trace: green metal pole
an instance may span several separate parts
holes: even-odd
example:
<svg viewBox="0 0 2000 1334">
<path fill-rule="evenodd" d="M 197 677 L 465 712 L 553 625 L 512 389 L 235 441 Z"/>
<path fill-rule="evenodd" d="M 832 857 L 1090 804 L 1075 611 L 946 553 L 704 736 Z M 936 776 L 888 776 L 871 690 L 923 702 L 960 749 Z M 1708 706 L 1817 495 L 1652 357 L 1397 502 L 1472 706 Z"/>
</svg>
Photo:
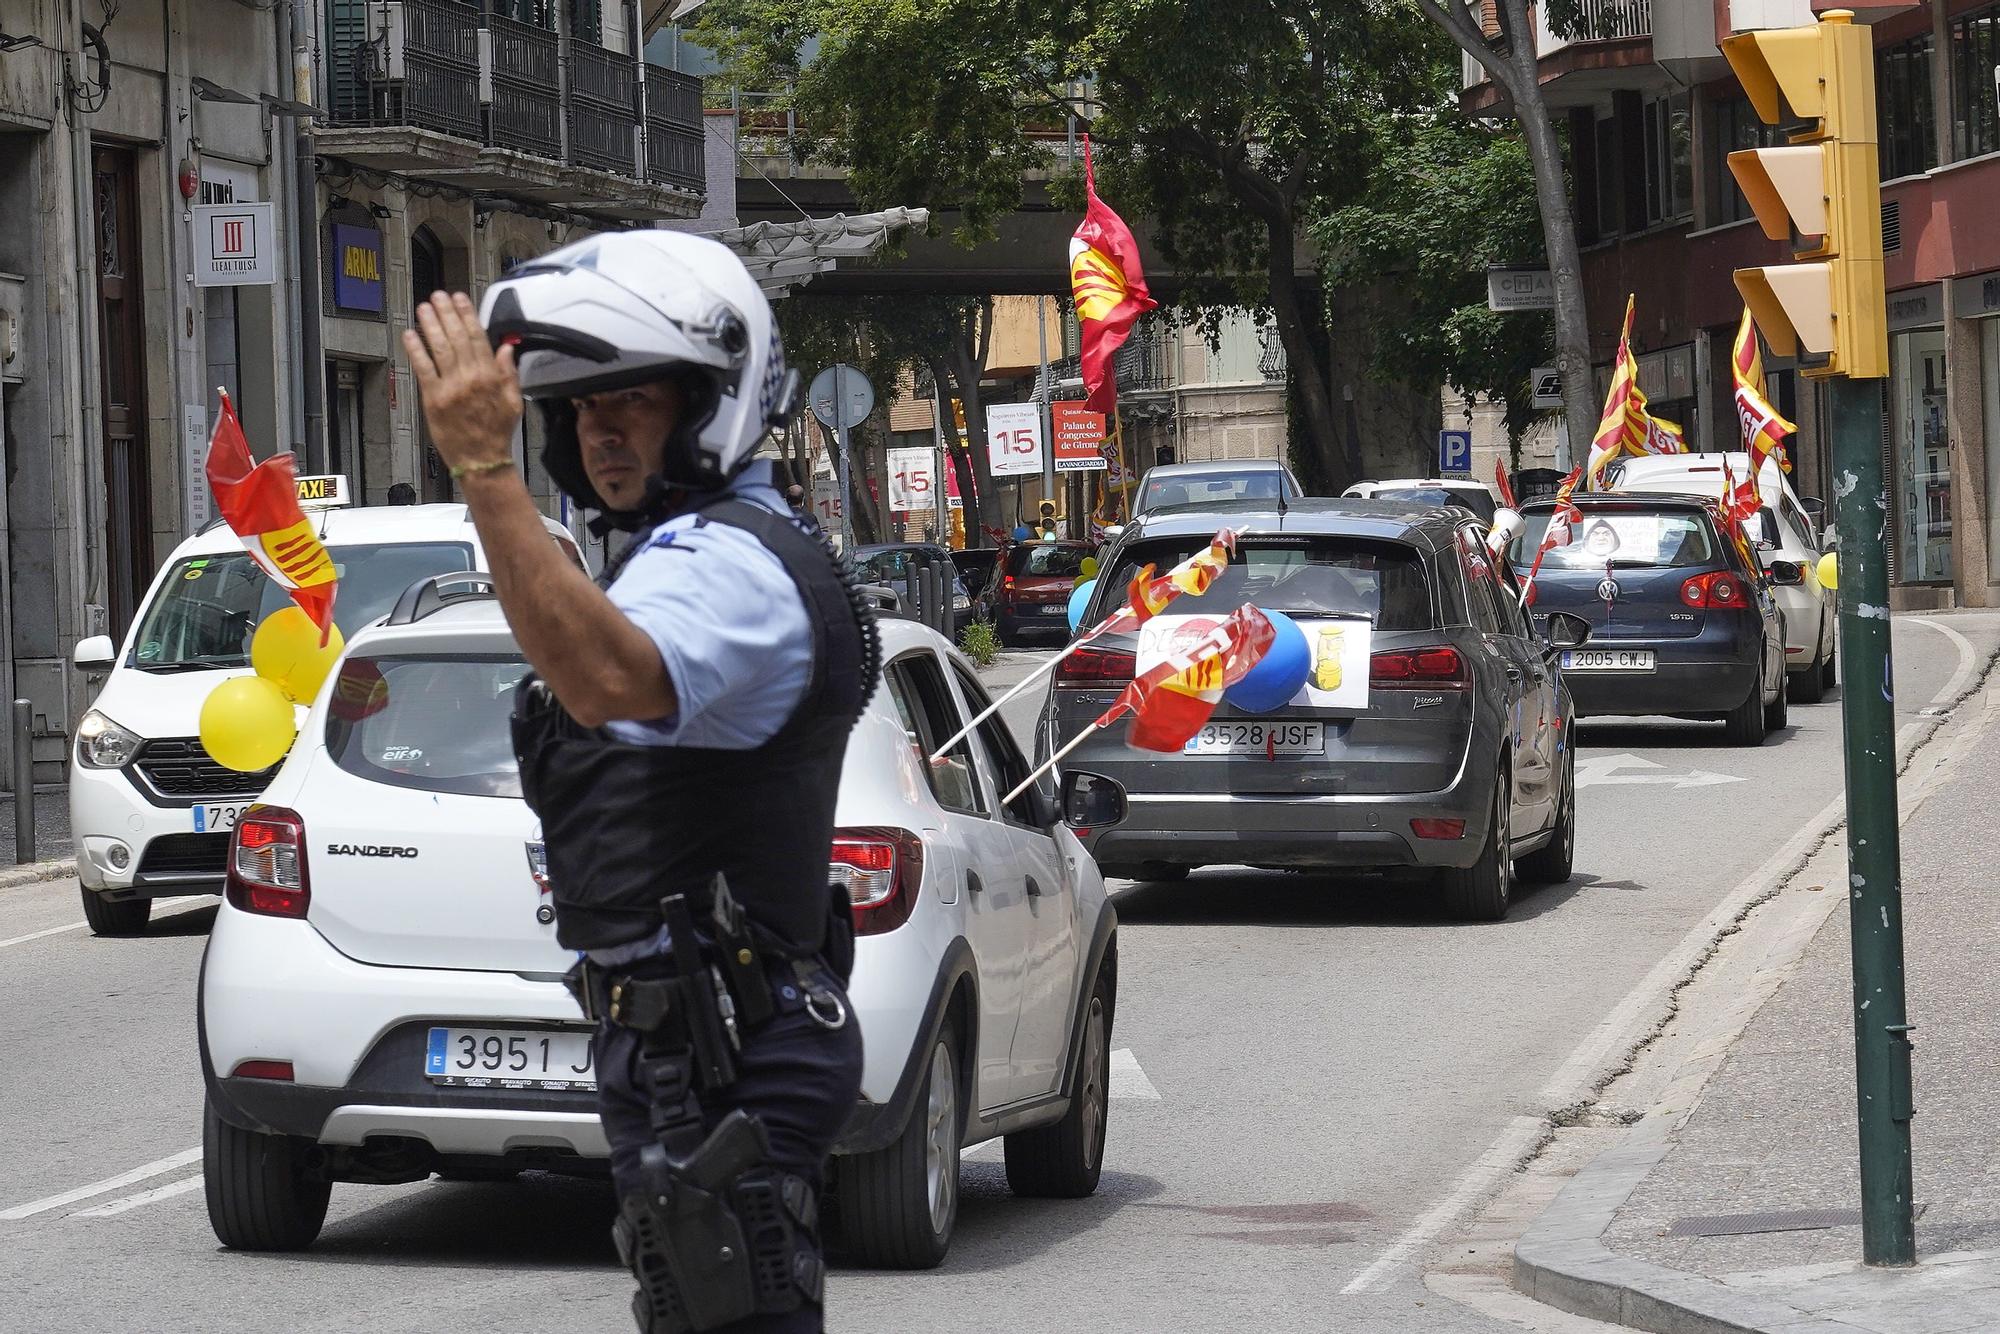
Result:
<svg viewBox="0 0 2000 1334">
<path fill-rule="evenodd" d="M 1841 649 L 1853 983 L 1864 1263 L 1897 1267 L 1915 1264 L 1910 1123 L 1912 1112 L 1911 1051 L 1906 1013 L 1891 639 L 1885 542 L 1890 515 L 1880 440 L 1880 381 L 1829 379 L 1833 478 L 1837 509 Z"/>
</svg>

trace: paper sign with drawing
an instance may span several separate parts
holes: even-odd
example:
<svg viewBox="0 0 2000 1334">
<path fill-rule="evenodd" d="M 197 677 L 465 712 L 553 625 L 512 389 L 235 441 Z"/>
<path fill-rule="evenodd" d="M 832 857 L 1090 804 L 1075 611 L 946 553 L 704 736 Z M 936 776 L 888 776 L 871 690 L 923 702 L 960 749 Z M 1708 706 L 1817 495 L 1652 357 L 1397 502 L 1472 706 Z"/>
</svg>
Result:
<svg viewBox="0 0 2000 1334">
<path fill-rule="evenodd" d="M 1368 708 L 1370 663 L 1373 628 L 1370 621 L 1360 618 L 1295 618 L 1306 638 L 1312 666 L 1305 685 L 1289 702 L 1289 706 L 1333 709 L 1360 712 Z M 1161 615 L 1150 620 L 1142 627 L 1137 646 L 1135 672 L 1140 676 L 1165 661 L 1173 649 L 1186 650 L 1221 622 L 1215 615 L 1181 616 Z"/>
</svg>

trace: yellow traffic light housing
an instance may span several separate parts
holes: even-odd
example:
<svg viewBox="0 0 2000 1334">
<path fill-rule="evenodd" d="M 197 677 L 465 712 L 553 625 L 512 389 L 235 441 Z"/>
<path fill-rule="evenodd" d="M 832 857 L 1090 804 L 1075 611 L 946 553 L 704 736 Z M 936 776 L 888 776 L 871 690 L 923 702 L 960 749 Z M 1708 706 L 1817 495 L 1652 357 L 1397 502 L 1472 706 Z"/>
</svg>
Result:
<svg viewBox="0 0 2000 1334">
<path fill-rule="evenodd" d="M 1872 40 L 1867 26 L 1853 25 L 1851 11 L 1833 10 L 1812 27 L 1748 32 L 1727 38 L 1720 45 L 1761 120 L 1777 124 L 1787 111 L 1814 124 L 1791 135 L 1791 146 L 1731 152 L 1728 165 L 1769 238 L 1819 238 L 1796 253 L 1810 263 L 1737 270 L 1736 284 L 1759 327 L 1778 354 L 1825 356 L 1825 364 L 1802 368 L 1808 377 L 1880 378 L 1888 373 Z"/>
<path fill-rule="evenodd" d="M 1052 499 L 1045 499 L 1039 502 L 1040 516 L 1045 520 L 1054 520 L 1057 516 L 1057 505 Z"/>
</svg>

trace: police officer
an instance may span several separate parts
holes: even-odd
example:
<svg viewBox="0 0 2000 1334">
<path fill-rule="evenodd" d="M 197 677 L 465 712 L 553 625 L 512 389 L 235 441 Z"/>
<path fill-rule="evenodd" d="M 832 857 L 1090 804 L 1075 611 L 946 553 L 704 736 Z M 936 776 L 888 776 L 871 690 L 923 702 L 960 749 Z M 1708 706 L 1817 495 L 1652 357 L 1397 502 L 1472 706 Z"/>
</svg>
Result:
<svg viewBox="0 0 2000 1334">
<path fill-rule="evenodd" d="M 514 728 L 525 796 L 542 821 L 559 941 L 582 955 L 569 980 L 587 1016 L 601 1020 L 594 1044 L 600 1103 L 620 1205 L 613 1238 L 640 1282 L 633 1307 L 641 1331 L 802 1331 L 822 1328 L 818 1200 L 825 1160 L 859 1093 L 861 1041 L 843 992 L 853 946 L 849 904 L 828 892 L 827 865 L 840 770 L 848 735 L 879 675 L 879 650 L 866 600 L 810 520 L 792 513 L 753 451 L 799 400 L 766 299 L 737 258 L 710 240 L 660 230 L 589 238 L 521 268 L 489 290 L 480 313 L 465 295 L 431 297 L 404 338 L 436 446 L 472 509 L 503 609 L 534 671 L 517 694 Z M 543 412 L 548 475 L 606 530 L 633 534 L 596 586 L 550 540 L 511 454 L 524 394 Z"/>
</svg>

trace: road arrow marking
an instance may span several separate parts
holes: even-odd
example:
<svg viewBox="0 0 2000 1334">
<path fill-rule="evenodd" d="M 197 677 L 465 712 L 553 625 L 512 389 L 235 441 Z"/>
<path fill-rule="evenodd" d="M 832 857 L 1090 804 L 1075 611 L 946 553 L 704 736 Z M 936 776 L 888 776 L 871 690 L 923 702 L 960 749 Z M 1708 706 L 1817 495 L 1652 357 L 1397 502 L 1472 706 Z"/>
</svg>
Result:
<svg viewBox="0 0 2000 1334">
<path fill-rule="evenodd" d="M 1611 785 L 1652 785 L 1672 787 L 1676 789 L 1708 787 L 1743 781 L 1742 777 L 1699 770 L 1680 772 L 1668 770 L 1659 763 L 1631 754 L 1618 754 L 1609 756 L 1597 756 L 1577 761 L 1576 787 Z"/>
<path fill-rule="evenodd" d="M 1162 1096 L 1142 1069 L 1130 1049 L 1116 1049 L 1111 1053 L 1109 1065 L 1109 1086 L 1108 1093 L 1110 1098 L 1131 1098 L 1159 1100 Z"/>
</svg>

